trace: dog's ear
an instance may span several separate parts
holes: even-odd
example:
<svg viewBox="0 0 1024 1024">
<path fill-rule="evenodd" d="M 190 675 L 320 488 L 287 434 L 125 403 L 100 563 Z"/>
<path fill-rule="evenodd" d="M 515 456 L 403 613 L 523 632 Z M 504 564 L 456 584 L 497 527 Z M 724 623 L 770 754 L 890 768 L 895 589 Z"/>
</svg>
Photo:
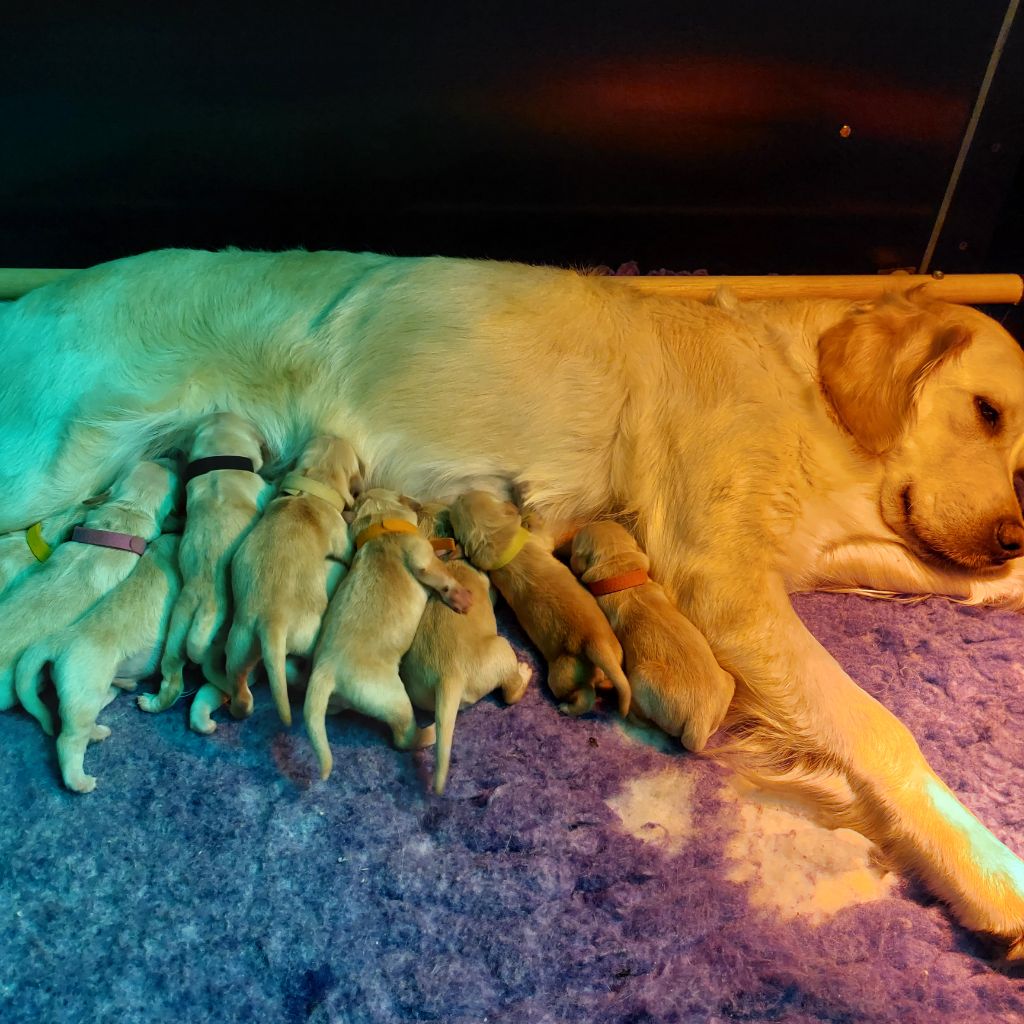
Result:
<svg viewBox="0 0 1024 1024">
<path fill-rule="evenodd" d="M 345 509 L 341 514 L 345 522 L 350 526 L 355 520 L 356 514 L 353 510 L 349 509 Z"/>
<path fill-rule="evenodd" d="M 412 511 L 418 514 L 421 510 L 421 504 L 414 499 L 404 494 L 399 496 L 400 503 L 407 507 Z"/>
<path fill-rule="evenodd" d="M 81 504 L 86 507 L 96 507 L 101 505 L 108 501 L 112 491 L 108 488 L 108 489 L 95 496 L 83 500 Z"/>
<path fill-rule="evenodd" d="M 863 448 L 874 455 L 884 454 L 896 443 L 911 416 L 920 387 L 935 368 L 964 350 L 972 338 L 968 328 L 958 323 L 945 323 L 924 305 L 895 297 L 856 307 L 850 315 L 820 336 L 818 346 L 818 382 L 839 421 Z"/>
</svg>

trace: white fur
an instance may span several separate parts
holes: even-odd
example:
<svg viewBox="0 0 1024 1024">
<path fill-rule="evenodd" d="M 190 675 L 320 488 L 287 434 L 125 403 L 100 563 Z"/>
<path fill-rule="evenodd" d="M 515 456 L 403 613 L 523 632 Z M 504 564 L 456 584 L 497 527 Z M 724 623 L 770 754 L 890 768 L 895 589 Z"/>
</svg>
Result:
<svg viewBox="0 0 1024 1024">
<path fill-rule="evenodd" d="M 259 425 L 279 465 L 317 431 L 348 437 L 373 469 L 370 481 L 425 498 L 477 487 L 519 489 L 527 506 L 555 529 L 614 514 L 629 524 L 651 558 L 652 573 L 705 635 L 719 663 L 737 678 L 736 727 L 745 769 L 811 789 L 923 878 L 968 925 L 1016 943 L 1024 934 L 1024 893 L 1008 870 L 984 863 L 906 729 L 857 687 L 807 631 L 791 608 L 786 592 L 835 582 L 877 586 L 859 570 L 902 562 L 901 584 L 955 578 L 969 600 L 1020 604 L 1022 573 L 989 564 L 993 523 L 1019 513 L 1011 485 L 1024 448 L 1024 357 L 998 324 L 968 308 L 944 306 L 909 312 L 896 304 L 695 302 L 635 293 L 616 281 L 562 271 L 483 262 L 329 253 L 250 254 L 167 251 L 89 269 L 30 294 L 2 313 L 0 337 L 9 371 L 0 382 L 1 530 L 22 528 L 93 493 L 144 451 L 188 434 L 211 411 L 233 411 Z M 857 406 L 894 408 L 902 394 L 902 412 L 859 439 L 848 419 Z M 986 434 L 971 404 L 981 394 L 1006 411 L 1000 435 Z M 930 342 L 947 329 L 971 340 L 946 359 Z M 848 342 L 850 388 L 834 379 Z M 944 552 L 934 577 L 925 543 Z M 900 502 L 908 482 L 914 491 L 910 518 Z M 882 549 L 901 549 L 896 559 L 874 557 Z"/>
</svg>

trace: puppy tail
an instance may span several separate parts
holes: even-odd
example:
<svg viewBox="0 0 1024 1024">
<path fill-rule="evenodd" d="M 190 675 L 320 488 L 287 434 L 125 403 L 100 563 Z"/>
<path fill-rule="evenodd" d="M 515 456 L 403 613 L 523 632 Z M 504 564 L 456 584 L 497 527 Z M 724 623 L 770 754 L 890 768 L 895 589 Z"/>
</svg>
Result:
<svg viewBox="0 0 1024 1024">
<path fill-rule="evenodd" d="M 444 792 L 448 774 L 456 719 L 464 689 L 461 680 L 449 675 L 441 679 L 437 694 L 435 710 L 435 719 L 437 730 L 435 751 L 434 792 L 441 796 Z"/>
<path fill-rule="evenodd" d="M 50 711 L 40 700 L 40 678 L 44 665 L 51 660 L 51 653 L 46 645 L 38 644 L 26 650 L 18 661 L 15 674 L 15 691 L 23 707 L 36 718 L 45 733 L 50 736 L 54 735 L 54 723 Z"/>
<path fill-rule="evenodd" d="M 281 721 L 289 727 L 292 723 L 292 717 L 288 694 L 286 660 L 286 632 L 280 624 L 272 623 L 262 632 L 261 641 L 264 663 L 272 696 Z"/>
<path fill-rule="evenodd" d="M 629 712 L 632 696 L 630 684 L 621 666 L 621 661 L 607 645 L 599 641 L 589 644 L 585 651 L 586 655 L 597 667 L 601 669 L 612 684 L 618 695 L 619 712 L 624 718 Z"/>
<path fill-rule="evenodd" d="M 326 731 L 326 716 L 328 703 L 334 687 L 334 680 L 330 671 L 321 667 L 315 667 L 309 681 L 304 707 L 304 719 L 307 733 L 319 763 L 321 779 L 327 779 L 331 773 L 333 761 Z"/>
</svg>

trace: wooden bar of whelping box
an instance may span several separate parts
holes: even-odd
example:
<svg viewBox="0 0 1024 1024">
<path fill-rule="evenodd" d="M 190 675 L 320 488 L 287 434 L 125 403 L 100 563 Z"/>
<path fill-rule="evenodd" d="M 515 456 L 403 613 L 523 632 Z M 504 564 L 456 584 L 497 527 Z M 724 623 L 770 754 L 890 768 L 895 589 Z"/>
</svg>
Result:
<svg viewBox="0 0 1024 1024">
<path fill-rule="evenodd" d="M 725 286 L 740 298 L 764 300 L 798 298 L 866 300 L 890 291 L 905 291 L 920 284 L 928 297 L 956 303 L 979 304 L 1018 304 L 1024 293 L 1024 280 L 1019 274 L 981 274 L 917 275 L 897 273 L 870 275 L 689 276 L 628 276 L 608 278 L 624 286 L 647 292 L 698 300 L 704 300 L 712 296 L 718 287 Z M 15 299 L 33 289 L 75 273 L 70 269 L 17 268 L 0 268 L 0 299 Z"/>
</svg>

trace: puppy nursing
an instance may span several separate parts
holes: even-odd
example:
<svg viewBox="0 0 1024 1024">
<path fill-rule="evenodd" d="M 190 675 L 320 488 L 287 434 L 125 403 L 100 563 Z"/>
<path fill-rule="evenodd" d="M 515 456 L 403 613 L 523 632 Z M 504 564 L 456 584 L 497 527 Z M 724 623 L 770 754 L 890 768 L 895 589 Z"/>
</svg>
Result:
<svg viewBox="0 0 1024 1024">
<path fill-rule="evenodd" d="M 548 663 L 548 684 L 554 695 L 563 701 L 559 708 L 569 715 L 583 715 L 593 708 L 599 673 L 603 672 L 617 692 L 620 712 L 626 716 L 630 705 L 630 685 L 622 669 L 622 648 L 594 598 L 581 587 L 568 568 L 522 527 L 516 506 L 501 502 L 485 492 L 473 491 L 459 497 L 451 507 L 451 522 L 456 535 L 473 564 L 488 571 L 493 582 Z"/>
<path fill-rule="evenodd" d="M 472 594 L 472 604 L 465 614 L 458 613 L 433 594 L 429 596 L 412 645 L 401 661 L 400 674 L 413 705 L 434 712 L 437 731 L 434 780 L 434 792 L 443 794 L 448 772 L 456 717 L 459 710 L 475 703 L 498 688 L 507 704 L 517 703 L 526 691 L 530 675 L 528 666 L 520 664 L 509 642 L 498 634 L 487 577 L 461 558 L 447 560 L 445 566 L 460 585 Z M 425 504 L 419 512 L 419 530 L 429 541 L 451 538 L 451 528 L 447 510 L 438 504 Z"/>
<path fill-rule="evenodd" d="M 590 590 L 621 643 L 632 694 L 631 715 L 650 720 L 669 735 L 679 736 L 686 749 L 699 752 L 723 721 L 735 690 L 735 680 L 718 665 L 704 636 L 673 605 L 662 587 L 648 578 L 649 560 L 623 526 L 610 521 L 593 523 L 576 534 L 572 546 L 571 569 Z"/>
<path fill-rule="evenodd" d="M 49 663 L 59 702 L 62 727 L 56 745 L 63 780 L 69 789 L 84 793 L 95 789 L 96 779 L 84 773 L 83 762 L 88 742 L 109 737 L 109 727 L 96 725 L 97 715 L 115 696 L 114 686 L 133 690 L 136 680 L 149 676 L 158 666 L 172 606 L 181 586 L 177 563 L 179 537 L 167 534 L 150 544 L 130 574 L 73 624 L 32 647 L 21 656 L 17 666 L 17 692 L 25 708 L 37 718 L 47 734 L 53 735 L 53 724 L 49 709 L 38 699 L 38 681 L 43 667 Z"/>
<path fill-rule="evenodd" d="M 227 681 L 234 715 L 250 714 L 253 702 L 248 677 L 262 657 L 280 720 L 290 725 L 291 715 L 287 689 L 286 658 L 289 654 L 308 656 L 313 650 L 328 601 L 328 558 L 347 564 L 351 556 L 348 528 L 342 513 L 353 505 L 362 483 L 362 465 L 350 444 L 336 437 L 316 437 L 301 455 L 295 471 L 284 478 L 279 495 L 240 546 L 230 568 L 236 609 L 226 648 Z M 192 726 L 201 732 L 213 731 L 208 711 L 223 701 L 214 685 L 202 688 L 193 706 Z"/>
<path fill-rule="evenodd" d="M 330 603 L 316 648 L 304 710 L 306 727 L 319 762 L 322 778 L 327 778 L 332 768 L 332 757 L 326 734 L 325 718 L 330 703 L 332 710 L 352 709 L 389 724 L 397 748 L 406 750 L 431 740 L 433 729 L 418 729 L 410 699 L 399 675 L 399 663 L 413 643 L 426 605 L 428 590 L 435 591 L 448 607 L 465 614 L 473 604 L 473 596 L 437 557 L 429 541 L 417 531 L 416 514 L 392 492 L 371 489 L 357 502 L 352 531 L 356 551 L 350 569 Z"/>
<path fill-rule="evenodd" d="M 177 494 L 177 476 L 169 466 L 156 462 L 141 462 L 112 485 L 108 501 L 87 513 L 83 524 L 68 543 L 61 544 L 41 567 L 5 593 L 0 601 L 0 711 L 15 704 L 14 681 L 15 663 L 24 650 L 74 621 L 133 571 L 146 544 L 158 536 L 163 522 L 173 508 Z"/>
<path fill-rule="evenodd" d="M 159 712 L 171 706 L 182 693 L 185 660 L 203 665 L 230 612 L 229 569 L 234 551 L 258 518 L 270 489 L 258 474 L 262 464 L 261 437 L 251 424 L 230 412 L 209 416 L 197 429 L 190 452 L 190 461 L 186 476 L 186 521 L 178 558 L 184 584 L 173 611 L 161 668 L 163 677 L 159 692 L 140 696 L 137 703 L 144 711 Z"/>
</svg>

